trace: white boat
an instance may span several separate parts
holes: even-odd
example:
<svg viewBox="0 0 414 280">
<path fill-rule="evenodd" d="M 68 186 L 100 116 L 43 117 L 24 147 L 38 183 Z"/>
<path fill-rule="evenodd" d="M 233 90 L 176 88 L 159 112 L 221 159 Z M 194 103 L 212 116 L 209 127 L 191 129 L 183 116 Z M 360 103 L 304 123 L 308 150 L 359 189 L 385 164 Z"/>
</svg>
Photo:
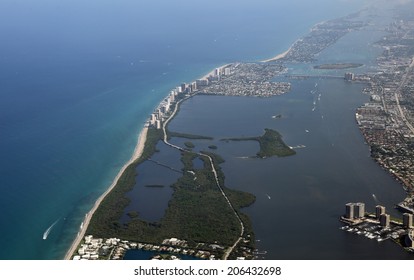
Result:
<svg viewBox="0 0 414 280">
<path fill-rule="evenodd" d="M 60 219 L 60 218 L 58 219 L 48 228 L 46 230 L 43 234 L 43 240 L 45 240 L 49 237 L 48 236 L 53 228 L 57 223 Z"/>
</svg>

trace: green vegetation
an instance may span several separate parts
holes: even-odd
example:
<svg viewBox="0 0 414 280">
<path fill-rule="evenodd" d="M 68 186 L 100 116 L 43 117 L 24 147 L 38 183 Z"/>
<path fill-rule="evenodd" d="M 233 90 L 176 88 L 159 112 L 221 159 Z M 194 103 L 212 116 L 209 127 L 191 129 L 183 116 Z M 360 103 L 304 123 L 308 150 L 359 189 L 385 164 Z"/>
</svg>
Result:
<svg viewBox="0 0 414 280">
<path fill-rule="evenodd" d="M 105 199 L 95 213 L 86 233 L 101 237 L 114 237 L 134 241 L 153 243 L 159 243 L 164 239 L 174 237 L 187 240 L 190 244 L 196 244 L 196 242 L 213 243 L 217 242 L 222 245 L 232 245 L 239 236 L 240 232 L 240 224 L 216 184 L 215 178 L 212 172 L 209 158 L 190 152 L 182 152 L 181 157 L 183 164 L 183 175 L 172 187 L 174 191 L 163 218 L 157 222 L 150 222 L 140 219 L 138 213 L 129 211 L 130 222 L 121 225 L 120 220 L 124 210 L 129 203 L 126 193 L 134 187 L 137 174 L 136 169 L 137 163 L 145 160 L 155 149 L 156 144 L 163 134 L 156 130 L 151 130 L 152 135 L 146 145 L 145 157 L 129 166 L 122 176 L 114 189 Z M 255 200 L 254 195 L 247 193 L 223 188 L 241 218 L 245 222 L 246 234 L 253 236 L 251 223 L 246 215 L 240 212 L 240 208 L 250 206 Z M 212 157 L 220 182 L 224 183 L 224 176 L 219 165 L 224 160 L 219 156 L 211 153 L 203 152 Z M 193 164 L 193 160 L 198 157 L 204 162 L 204 168 L 195 170 Z M 251 243 L 244 246 L 252 246 L 255 239 L 251 238 Z"/>
<path fill-rule="evenodd" d="M 93 215 L 87 230 L 87 234 L 91 234 L 104 237 L 112 236 L 121 229 L 122 225 L 118 222 L 123 213 L 124 208 L 129 204 L 130 200 L 126 197 L 126 193 L 132 190 L 135 185 L 137 173 L 136 170 L 137 165 L 150 157 L 156 150 L 156 144 L 162 137 L 162 131 L 153 128 L 149 128 L 145 145 L 142 156 L 136 161 L 127 167 L 123 174 L 122 174 L 113 190 L 107 195 Z"/>
<path fill-rule="evenodd" d="M 187 148 L 192 149 L 196 146 L 191 142 L 185 142 L 184 144 Z"/>
<path fill-rule="evenodd" d="M 218 147 L 215 145 L 212 145 L 208 146 L 209 149 L 216 150 Z"/>
<path fill-rule="evenodd" d="M 208 140 L 213 140 L 214 138 L 212 137 L 199 135 L 189 134 L 184 133 L 172 132 L 168 131 L 168 138 L 174 137 L 181 138 L 192 139 L 197 140 L 195 139 Z"/>
<path fill-rule="evenodd" d="M 225 141 L 258 141 L 260 145 L 260 150 L 257 154 L 257 157 L 262 158 L 270 157 L 275 156 L 281 157 L 290 156 L 297 153 L 283 142 L 282 137 L 279 132 L 271 129 L 265 129 L 264 135 L 257 137 L 234 138 L 224 139 L 221 140 Z"/>
</svg>

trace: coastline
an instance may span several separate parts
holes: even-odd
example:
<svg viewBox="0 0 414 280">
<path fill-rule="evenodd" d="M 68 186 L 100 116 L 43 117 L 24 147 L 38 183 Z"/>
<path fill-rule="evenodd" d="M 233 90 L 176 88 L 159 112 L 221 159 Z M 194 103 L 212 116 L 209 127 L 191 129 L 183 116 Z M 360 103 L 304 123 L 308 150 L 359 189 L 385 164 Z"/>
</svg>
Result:
<svg viewBox="0 0 414 280">
<path fill-rule="evenodd" d="M 206 79 L 211 76 L 214 76 L 216 69 L 220 69 L 221 72 L 224 68 L 225 68 L 230 66 L 235 63 L 227 63 L 229 64 L 225 64 L 221 66 L 215 68 L 211 71 L 209 72 L 205 75 L 200 78 L 202 80 Z"/>
<path fill-rule="evenodd" d="M 71 246 L 66 253 L 64 259 L 66 260 L 70 260 L 72 256 L 75 252 L 80 243 L 84 237 L 85 234 L 91 219 L 94 213 L 100 205 L 103 200 L 113 189 L 116 185 L 119 179 L 124 172 L 127 167 L 135 161 L 141 156 L 144 149 L 147 137 L 148 128 L 145 124 L 138 137 L 137 143 L 135 147 L 134 151 L 131 157 L 127 163 L 125 163 L 116 176 L 107 190 L 97 199 L 92 208 L 86 215 L 84 220 L 82 223 L 81 228 Z"/>
<path fill-rule="evenodd" d="M 274 57 L 272 57 L 272 58 L 260 61 L 260 62 L 265 63 L 277 61 L 277 60 L 282 59 L 288 54 L 296 43 L 298 41 L 295 41 L 286 51 L 279 54 Z"/>
<path fill-rule="evenodd" d="M 98 208 L 105 197 L 111 192 L 126 169 L 126 168 L 140 157 L 144 149 L 148 130 L 148 126 L 146 124 L 138 136 L 138 140 L 133 154 L 130 159 L 120 170 L 116 176 L 107 190 L 97 199 L 92 208 L 85 216 L 84 220 L 81 225 L 77 236 L 70 247 L 67 251 L 64 257 L 64 260 L 70 260 L 76 250 L 83 239 L 92 217 L 95 212 Z M 214 76 L 217 69 L 223 72 L 225 68 L 229 67 L 235 63 L 228 63 L 220 66 L 216 67 L 212 70 L 200 78 L 198 79 L 207 79 L 212 76 Z M 287 51 L 279 54 L 272 58 L 266 60 L 260 61 L 264 63 L 278 60 L 284 58 L 294 46 L 296 42 L 296 40 Z M 175 112 L 171 115 L 174 116 Z"/>
<path fill-rule="evenodd" d="M 92 208 L 86 215 L 77 236 L 70 247 L 67 251 L 64 257 L 64 260 L 71 260 L 71 258 L 82 241 L 89 225 L 91 219 L 93 215 L 98 208 L 105 197 L 111 192 L 126 169 L 126 168 L 140 157 L 144 149 L 147 137 L 148 127 L 146 124 L 138 136 L 138 141 L 132 156 L 128 162 L 124 164 L 116 176 L 107 190 L 97 199 Z M 220 69 L 221 72 L 223 69 L 232 65 L 232 63 L 228 63 L 215 68 L 200 78 L 201 79 L 207 79 L 211 76 L 214 76 L 216 69 Z M 175 114 L 175 111 L 172 115 L 172 118 Z"/>
</svg>

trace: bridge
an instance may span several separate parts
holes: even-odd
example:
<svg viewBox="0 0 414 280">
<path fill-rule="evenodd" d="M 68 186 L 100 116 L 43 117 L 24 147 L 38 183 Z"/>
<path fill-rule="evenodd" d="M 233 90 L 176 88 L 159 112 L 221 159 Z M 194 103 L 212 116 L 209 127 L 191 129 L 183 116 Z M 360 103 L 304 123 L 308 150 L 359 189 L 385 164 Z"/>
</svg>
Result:
<svg viewBox="0 0 414 280">
<path fill-rule="evenodd" d="M 328 75 L 285 75 L 286 78 L 295 79 L 306 79 L 313 78 L 330 79 L 344 79 L 344 76 Z"/>
</svg>

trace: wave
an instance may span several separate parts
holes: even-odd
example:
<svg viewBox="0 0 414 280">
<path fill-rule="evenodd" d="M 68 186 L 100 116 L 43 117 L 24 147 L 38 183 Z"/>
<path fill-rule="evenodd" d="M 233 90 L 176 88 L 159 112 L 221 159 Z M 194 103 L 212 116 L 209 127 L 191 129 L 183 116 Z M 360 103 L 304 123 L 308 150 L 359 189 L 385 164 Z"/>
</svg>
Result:
<svg viewBox="0 0 414 280">
<path fill-rule="evenodd" d="M 46 240 L 48 236 L 53 228 L 58 222 L 60 219 L 60 218 L 58 219 L 48 228 L 46 230 L 43 234 L 43 240 Z"/>
</svg>

